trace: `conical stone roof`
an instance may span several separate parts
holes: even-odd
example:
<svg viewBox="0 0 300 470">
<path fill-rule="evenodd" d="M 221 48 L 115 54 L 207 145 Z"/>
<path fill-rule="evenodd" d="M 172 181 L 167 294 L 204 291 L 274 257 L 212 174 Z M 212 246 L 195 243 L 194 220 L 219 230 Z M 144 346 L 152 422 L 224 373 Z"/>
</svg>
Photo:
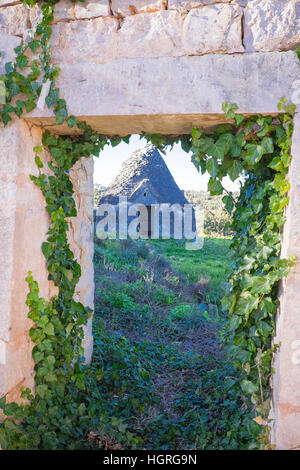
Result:
<svg viewBox="0 0 300 470">
<path fill-rule="evenodd" d="M 188 203 L 183 193 L 179 188 L 176 183 L 165 162 L 157 148 L 153 144 L 149 144 L 144 148 L 136 151 L 123 163 L 119 172 L 105 192 L 100 200 L 100 204 L 106 203 L 113 204 L 118 204 L 119 200 L 119 196 L 126 196 L 129 202 L 137 202 L 136 195 L 136 191 L 143 182 L 148 181 L 155 193 L 157 198 L 157 203 L 166 203 L 183 205 Z"/>
</svg>

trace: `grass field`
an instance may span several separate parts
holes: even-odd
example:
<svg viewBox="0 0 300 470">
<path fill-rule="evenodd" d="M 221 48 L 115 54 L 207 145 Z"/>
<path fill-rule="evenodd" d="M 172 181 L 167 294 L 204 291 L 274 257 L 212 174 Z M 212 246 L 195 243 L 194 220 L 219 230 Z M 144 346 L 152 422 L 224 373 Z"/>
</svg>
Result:
<svg viewBox="0 0 300 470">
<path fill-rule="evenodd" d="M 138 241 L 97 241 L 95 245 L 95 271 L 96 289 L 94 322 L 95 344 L 92 367 L 99 376 L 98 393 L 108 421 L 114 423 L 111 433 L 99 437 L 99 444 L 101 448 L 184 449 L 243 449 L 255 447 L 255 425 L 242 397 L 236 396 L 235 385 L 239 378 L 220 343 L 219 334 L 226 322 L 226 313 L 221 310 L 220 301 L 227 291 L 231 260 L 229 252 L 230 240 L 206 238 L 202 250 L 192 251 L 186 250 L 183 242 L 174 240 Z"/>
</svg>

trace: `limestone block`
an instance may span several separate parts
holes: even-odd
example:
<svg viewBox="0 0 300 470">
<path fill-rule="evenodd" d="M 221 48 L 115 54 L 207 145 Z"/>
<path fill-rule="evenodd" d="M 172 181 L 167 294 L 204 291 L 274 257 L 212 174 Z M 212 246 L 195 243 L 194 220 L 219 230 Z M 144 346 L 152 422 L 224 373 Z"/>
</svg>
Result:
<svg viewBox="0 0 300 470">
<path fill-rule="evenodd" d="M 54 11 L 54 23 L 64 21 L 69 21 L 75 19 L 75 4 L 68 0 L 61 0 L 55 4 Z M 38 4 L 30 8 L 29 13 L 29 17 L 32 27 L 35 29 L 37 25 L 40 21 L 42 17 L 41 9 Z"/>
<path fill-rule="evenodd" d="M 99 63 L 104 63 L 113 60 L 115 53 L 116 33 L 119 26 L 118 19 L 111 17 L 99 18 L 88 21 L 74 21 L 67 23 L 60 23 L 53 25 L 53 32 L 51 40 L 52 46 L 52 51 L 53 62 L 58 63 L 78 63 L 88 61 Z"/>
<path fill-rule="evenodd" d="M 300 44 L 300 0 L 267 0 L 263 1 L 257 0 L 249 0 L 245 9 L 244 31 L 244 43 L 247 51 L 269 51 L 293 49 Z"/>
<path fill-rule="evenodd" d="M 296 114 L 294 120 L 294 128 L 291 153 L 293 158 L 289 170 L 289 180 L 291 185 L 290 194 L 290 200 L 286 214 L 287 220 L 284 227 L 283 240 L 281 256 L 286 257 L 290 255 L 296 255 L 299 259 L 291 269 L 290 274 L 281 282 L 280 297 L 280 307 L 276 321 L 276 336 L 274 340 L 274 344 L 280 344 L 280 348 L 276 354 L 274 365 L 275 373 L 272 379 L 273 397 L 273 406 L 270 416 L 272 423 L 271 442 L 276 445 L 276 449 L 291 449 L 300 447 L 300 319 L 299 315 L 300 301 L 300 292 L 299 288 L 300 278 L 300 188 L 299 180 L 300 162 L 300 115 Z"/>
<path fill-rule="evenodd" d="M 75 19 L 87 19 L 94 18 L 102 16 L 110 16 L 110 9 L 109 0 L 89 0 L 83 3 L 75 3 Z"/>
<path fill-rule="evenodd" d="M 5 365 L 6 363 L 6 345 L 5 341 L 0 340 L 0 365 Z"/>
<path fill-rule="evenodd" d="M 40 294 L 49 299 L 49 286 L 48 275 L 41 251 L 41 244 L 45 240 L 49 222 L 49 218 L 45 210 L 45 201 L 39 189 L 30 180 L 29 174 L 38 174 L 34 159 L 33 147 L 41 143 L 41 131 L 33 127 L 30 132 L 27 125 L 24 121 L 18 120 L 6 128 L 0 127 L 0 169 L 0 185 L 1 189 L 0 208 L 0 229 L 1 233 L 0 258 L 0 339 L 1 343 L 0 386 L 1 394 L 13 391 L 13 397 L 17 396 L 22 384 L 32 382 L 33 364 L 31 353 L 33 345 L 28 334 L 28 330 L 32 325 L 32 321 L 28 319 L 28 308 L 26 304 L 26 298 L 28 291 L 28 286 L 25 279 L 29 270 L 33 271 L 34 278 L 38 280 L 40 288 Z M 42 156 L 44 163 L 46 159 Z"/>
<path fill-rule="evenodd" d="M 14 254 L 13 240 L 15 224 L 15 208 L 11 207 L 10 215 L 3 215 L 1 210 L 0 219 L 0 236 L 1 240 L 0 257 L 1 268 L 0 275 L 0 312 L 1 310 L 0 319 L 0 339 L 8 341 L 10 337 L 11 325 L 11 318 L 9 314 L 11 305 L 11 280 L 13 272 Z"/>
<path fill-rule="evenodd" d="M 18 5 L 8 6 L 4 8 L 0 8 L 0 29 L 4 30 L 8 35 L 22 36 L 27 28 L 27 23 L 28 11 L 22 3 L 22 5 L 16 4 Z"/>
<path fill-rule="evenodd" d="M 111 7 L 113 15 L 124 17 L 138 13 L 147 12 L 153 12 L 166 9 L 166 0 L 111 0 Z"/>
<path fill-rule="evenodd" d="M 144 13 L 137 15 L 126 17 L 122 23 L 120 29 L 117 34 L 117 39 L 116 54 L 117 58 L 149 57 L 174 56 L 182 55 L 181 39 L 183 23 L 183 18 L 178 12 L 172 11 L 161 11 L 150 14 Z"/>
<path fill-rule="evenodd" d="M 101 133 L 108 135 L 146 132 L 172 134 L 190 133 L 193 126 L 207 128 L 225 121 L 221 103 L 228 101 L 237 103 L 241 113 L 278 113 L 277 104 L 283 94 L 290 101 L 294 91 L 293 84 L 299 77 L 299 60 L 293 51 L 283 52 L 240 54 L 208 54 L 203 56 L 120 59 L 106 64 L 90 63 L 60 64 L 61 72 L 57 84 L 68 104 L 69 113 L 85 120 Z M 42 110 L 36 109 L 26 117 L 33 123 L 43 124 L 60 133 L 70 132 L 67 126 L 56 126 L 53 111 L 46 108 Z"/>
<path fill-rule="evenodd" d="M 16 55 L 13 49 L 20 45 L 22 39 L 15 36 L 9 35 L 7 33 L 0 29 L 0 50 L 1 54 L 0 61 L 0 75 L 5 74 L 5 65 L 6 63 L 14 60 Z"/>
<path fill-rule="evenodd" d="M 11 318 L 10 314 L 12 297 L 12 283 L 14 256 L 14 243 L 15 223 L 16 201 L 16 193 L 17 189 L 15 179 L 17 172 L 17 159 L 11 157 L 18 152 L 18 140 L 17 135 L 18 129 L 13 126 L 4 129 L 0 127 L 0 186 L 1 190 L 0 209 L 0 240 L 1 238 L 0 250 L 0 340 L 9 341 L 11 334 Z"/>
<path fill-rule="evenodd" d="M 19 338 L 15 338 L 14 340 L 7 343 L 6 379 L 6 383 L 7 391 L 12 390 L 19 383 L 21 387 L 23 381 L 30 376 L 33 372 L 34 363 L 32 356 L 32 344 L 27 331 L 23 333 Z"/>
<path fill-rule="evenodd" d="M 214 4 L 219 3 L 229 3 L 232 1 L 230 0 L 179 0 L 169 0 L 168 3 L 168 9 L 171 10 L 177 10 L 182 12 L 186 12 L 192 9 L 192 8 L 196 8 L 201 6 Z"/>
<path fill-rule="evenodd" d="M 94 162 L 92 157 L 88 158 L 83 158 L 78 161 L 70 171 L 70 176 L 74 189 L 74 195 L 77 211 L 77 217 L 69 219 L 69 223 L 70 229 L 68 233 L 68 238 L 70 246 L 74 253 L 75 257 L 80 264 L 82 274 L 76 287 L 74 296 L 75 300 L 82 302 L 85 306 L 89 306 L 93 311 L 94 307 L 94 268 L 93 264 L 94 244 L 93 205 L 93 170 Z M 84 338 L 83 345 L 85 353 L 85 359 L 88 364 L 91 359 L 93 346 L 92 325 L 91 318 L 88 323 L 84 328 Z"/>
<path fill-rule="evenodd" d="M 193 55 L 211 53 L 226 53 L 243 52 L 241 23 L 242 15 L 242 10 L 235 5 L 217 4 L 210 6 L 206 6 L 194 9 L 189 12 L 184 22 L 183 31 L 183 47 L 186 54 Z"/>
<path fill-rule="evenodd" d="M 74 3 L 70 2 L 70 0 L 60 0 L 56 5 L 55 3 L 54 12 L 54 22 L 59 21 L 66 21 L 71 20 L 75 18 L 75 7 Z"/>
</svg>

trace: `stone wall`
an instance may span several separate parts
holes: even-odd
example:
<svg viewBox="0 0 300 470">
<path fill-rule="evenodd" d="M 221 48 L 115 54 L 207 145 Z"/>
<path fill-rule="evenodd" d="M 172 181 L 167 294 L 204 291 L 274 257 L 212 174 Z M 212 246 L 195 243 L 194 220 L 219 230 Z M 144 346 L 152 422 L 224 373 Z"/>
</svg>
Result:
<svg viewBox="0 0 300 470">
<path fill-rule="evenodd" d="M 31 352 L 33 346 L 28 333 L 33 324 L 27 317 L 28 311 L 26 300 L 28 289 L 25 279 L 29 270 L 33 272 L 34 279 L 38 281 L 40 289 L 40 295 L 48 300 L 57 290 L 52 282 L 48 281 L 48 273 L 45 259 L 41 251 L 41 245 L 45 240 L 50 221 L 45 208 L 46 204 L 43 195 L 30 179 L 30 174 L 39 175 L 35 162 L 33 148 L 41 143 L 42 130 L 34 126 L 30 127 L 23 121 L 17 121 L 6 128 L 0 127 L 0 267 L 0 397 L 8 392 L 8 399 L 18 399 L 21 386 L 33 387 L 33 363 Z M 93 241 L 93 158 L 79 161 L 72 171 L 71 177 L 74 187 L 78 217 L 70 220 L 69 242 L 77 260 L 82 266 L 83 274 L 76 288 L 75 297 L 93 310 L 94 302 Z M 85 330 L 84 348 L 87 362 L 91 359 L 93 341 L 90 321 Z M 45 166 L 43 170 L 47 172 L 48 155 L 44 154 L 41 158 Z"/>
<path fill-rule="evenodd" d="M 85 119 L 101 133 L 124 135 L 143 131 L 171 134 L 190 133 L 193 126 L 208 128 L 225 120 L 221 108 L 224 101 L 236 102 L 244 114 L 258 113 L 277 114 L 277 101 L 284 95 L 291 101 L 299 75 L 299 64 L 293 51 L 300 43 L 300 0 L 93 0 L 75 4 L 68 0 L 62 0 L 56 5 L 52 39 L 54 63 L 60 66 L 61 72 L 58 84 L 72 114 Z M 29 173 L 37 174 L 32 147 L 40 143 L 41 127 L 50 127 L 52 131 L 67 132 L 63 126 L 56 127 L 52 113 L 46 106 L 35 110 L 23 120 L 13 123 L 5 129 L 0 126 L 0 266 L 0 396 L 7 393 L 10 399 L 17 398 L 20 385 L 33 385 L 33 365 L 28 331 L 31 325 L 25 303 L 28 289 L 25 279 L 28 269 L 32 270 L 41 287 L 41 295 L 48 298 L 56 291 L 48 280 L 45 262 L 40 246 L 46 237 L 49 222 L 42 195 L 29 179 Z M 282 449 L 299 446 L 300 411 L 298 363 L 291 363 L 299 329 L 297 316 L 300 307 L 299 290 L 299 264 L 283 283 L 280 314 L 278 318 L 278 336 L 283 346 L 275 361 L 273 442 Z M 75 192 L 78 217 L 70 221 L 69 241 L 82 268 L 82 276 L 76 290 L 76 298 L 93 308 L 93 291 L 92 158 L 78 162 L 71 174 Z M 0 0 L 0 76 L 6 62 L 14 59 L 14 48 L 28 37 L 28 31 L 37 25 L 40 14 L 39 6 L 29 9 L 16 0 Z M 291 171 L 292 190 L 283 252 L 297 253 L 300 237 L 298 218 L 300 196 L 297 182 L 300 153 L 299 141 L 300 123 L 297 116 Z M 90 358 L 92 346 L 91 322 L 86 329 L 86 355 Z"/>
<path fill-rule="evenodd" d="M 105 63 L 122 58 L 155 57 L 173 57 L 222 53 L 270 52 L 294 49 L 300 42 L 300 0 L 218 0 L 104 0 L 73 4 L 68 0 L 64 0 L 55 6 L 56 13 L 54 23 L 52 43 L 54 47 L 53 61 L 73 62 L 77 61 Z M 29 28 L 36 26 L 40 13 L 40 8 L 27 9 L 17 1 L 0 0 L 0 28 L 10 35 L 20 37 L 24 36 Z"/>
</svg>

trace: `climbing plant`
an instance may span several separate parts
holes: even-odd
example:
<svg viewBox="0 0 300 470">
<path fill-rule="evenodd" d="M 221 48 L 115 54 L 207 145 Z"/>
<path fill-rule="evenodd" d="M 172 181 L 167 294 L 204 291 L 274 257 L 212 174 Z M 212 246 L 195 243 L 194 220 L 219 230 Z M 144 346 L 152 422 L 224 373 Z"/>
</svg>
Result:
<svg viewBox="0 0 300 470">
<path fill-rule="evenodd" d="M 68 115 L 67 106 L 55 84 L 60 70 L 51 63 L 50 37 L 55 5 L 59 0 L 40 2 L 36 0 L 24 0 L 24 4 L 30 7 L 41 3 L 41 19 L 35 30 L 29 33 L 29 41 L 15 48 L 16 60 L 5 65 L 5 75 L 1 77 L 1 89 L 5 89 L 5 101 L 0 110 L 0 118 L 5 126 L 16 116 L 20 118 L 24 112 L 31 112 L 45 93 L 46 106 L 53 109 L 58 125 L 63 124 L 77 130 L 74 136 L 54 135 L 47 131 L 43 134 L 42 145 L 34 148 L 39 176 L 31 176 L 32 182 L 39 187 L 45 198 L 50 220 L 50 226 L 42 250 L 47 262 L 49 278 L 57 288 L 56 294 L 48 301 L 40 297 L 38 283 L 29 271 L 27 279 L 29 290 L 26 302 L 29 308 L 29 318 L 35 322 L 29 333 L 34 344 L 33 355 L 35 366 L 35 390 L 22 390 L 22 397 L 27 400 L 24 404 L 6 403 L 5 397 L 0 400 L 0 406 L 7 418 L 0 425 L 0 443 L 3 448 L 72 448 L 72 442 L 82 441 L 99 410 L 95 404 L 88 405 L 85 396 L 86 382 L 82 343 L 84 326 L 91 314 L 90 309 L 74 300 L 74 291 L 81 274 L 80 266 L 74 257 L 67 240 L 68 218 L 77 216 L 69 171 L 80 158 L 99 155 L 106 143 L 117 145 L 122 139 L 117 136 L 109 138 L 99 134 L 84 122 Z M 282 99 L 279 105 L 280 114 L 276 118 L 268 116 L 254 116 L 247 118 L 237 112 L 237 106 L 225 102 L 223 109 L 229 122 L 218 127 L 213 134 L 207 135 L 201 130 L 194 128 L 191 136 L 169 136 L 142 134 L 164 152 L 167 146 L 179 141 L 186 152 L 192 151 L 192 160 L 199 170 L 210 174 L 208 189 L 212 195 L 224 194 L 222 179 L 228 174 L 233 182 L 242 175 L 244 182 L 237 201 L 230 192 L 224 195 L 223 201 L 228 211 L 233 214 L 232 230 L 236 233 L 231 244 L 234 255 L 231 278 L 231 292 L 223 301 L 223 308 L 228 311 L 228 325 L 224 334 L 224 342 L 230 348 L 235 364 L 243 373 L 239 392 L 249 397 L 260 415 L 267 418 L 270 396 L 269 382 L 272 371 L 271 365 L 273 353 L 278 346 L 271 342 L 275 332 L 275 316 L 278 305 L 277 296 L 278 283 L 288 272 L 294 258 L 280 259 L 280 251 L 284 221 L 284 210 L 288 203 L 289 184 L 286 176 L 291 159 L 290 151 L 294 108 Z M 45 173 L 41 156 L 46 150 L 52 158 Z M 122 424 L 115 422 L 119 438 L 124 434 Z M 125 433 L 131 447 L 137 444 L 133 436 Z M 128 143 L 129 135 L 122 140 Z"/>
</svg>

